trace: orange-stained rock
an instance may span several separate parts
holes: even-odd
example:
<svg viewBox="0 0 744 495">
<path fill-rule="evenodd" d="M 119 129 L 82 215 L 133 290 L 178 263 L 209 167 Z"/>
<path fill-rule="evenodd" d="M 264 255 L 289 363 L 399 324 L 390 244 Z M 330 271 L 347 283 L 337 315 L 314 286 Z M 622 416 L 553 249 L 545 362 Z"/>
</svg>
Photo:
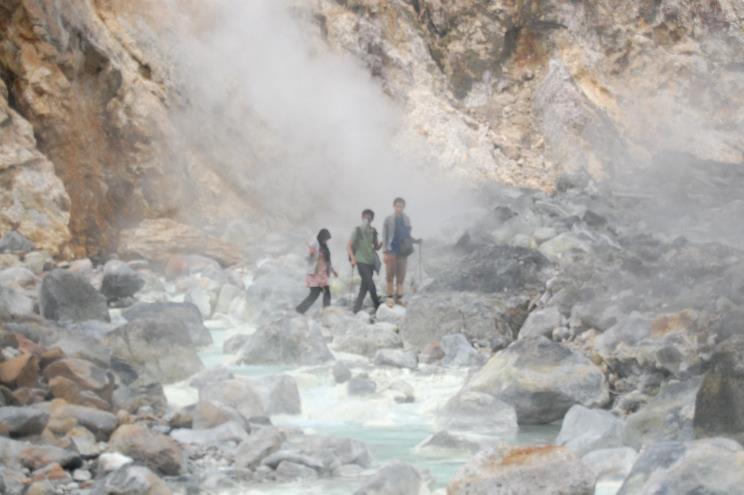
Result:
<svg viewBox="0 0 744 495">
<path fill-rule="evenodd" d="M 11 359 L 0 363 L 0 383 L 8 386 L 12 388 L 17 387 L 27 387 L 32 388 L 36 385 L 39 373 L 38 358 L 29 353 L 25 353 Z"/>
<path fill-rule="evenodd" d="M 45 378 L 51 383 L 56 378 L 61 377 L 75 383 L 81 391 L 92 391 L 107 402 L 111 401 L 113 389 L 113 381 L 109 373 L 90 362 L 86 360 L 74 358 L 65 358 L 56 361 L 45 368 L 43 373 Z M 57 381 L 58 391 L 61 392 L 64 390 L 72 396 L 75 396 L 65 382 Z"/>
<path fill-rule="evenodd" d="M 82 390 L 80 385 L 74 381 L 62 376 L 57 376 L 48 381 L 53 398 L 60 399 L 64 399 L 67 403 L 91 407 L 109 412 L 111 408 L 110 404 L 94 393 L 87 390 Z"/>
<path fill-rule="evenodd" d="M 65 354 L 63 350 L 58 347 L 53 348 L 43 351 L 40 357 L 40 366 L 43 371 L 46 367 L 56 361 L 64 358 Z"/>
</svg>

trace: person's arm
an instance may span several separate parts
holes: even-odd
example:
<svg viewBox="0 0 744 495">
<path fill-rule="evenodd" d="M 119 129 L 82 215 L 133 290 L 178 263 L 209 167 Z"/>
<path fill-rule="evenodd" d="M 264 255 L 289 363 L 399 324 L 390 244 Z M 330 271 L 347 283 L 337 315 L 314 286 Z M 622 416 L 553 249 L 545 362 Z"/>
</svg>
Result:
<svg viewBox="0 0 744 495">
<path fill-rule="evenodd" d="M 379 241 L 379 237 L 378 233 L 375 228 L 373 231 L 374 232 L 373 237 L 374 246 L 373 246 L 375 251 L 379 251 L 382 246 L 381 242 Z"/>
<path fill-rule="evenodd" d="M 356 266 L 357 262 L 353 249 L 353 238 L 347 242 L 347 253 L 352 267 Z"/>
</svg>

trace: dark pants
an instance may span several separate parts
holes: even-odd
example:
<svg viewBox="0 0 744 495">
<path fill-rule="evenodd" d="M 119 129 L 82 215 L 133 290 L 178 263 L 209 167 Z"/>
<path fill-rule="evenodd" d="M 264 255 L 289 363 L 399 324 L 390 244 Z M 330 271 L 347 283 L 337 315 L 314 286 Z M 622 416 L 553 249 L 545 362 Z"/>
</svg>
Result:
<svg viewBox="0 0 744 495">
<path fill-rule="evenodd" d="M 358 263 L 357 266 L 361 281 L 359 293 L 353 308 L 353 312 L 356 313 L 361 310 L 367 292 L 369 292 L 373 303 L 376 309 L 380 305 L 380 301 L 376 289 L 375 283 L 373 278 L 374 266 L 369 264 Z"/>
<path fill-rule="evenodd" d="M 321 293 L 323 293 L 323 307 L 328 307 L 331 303 L 331 296 L 330 287 L 311 287 L 309 295 L 304 299 L 296 309 L 298 313 L 303 314 L 313 305 Z"/>
</svg>

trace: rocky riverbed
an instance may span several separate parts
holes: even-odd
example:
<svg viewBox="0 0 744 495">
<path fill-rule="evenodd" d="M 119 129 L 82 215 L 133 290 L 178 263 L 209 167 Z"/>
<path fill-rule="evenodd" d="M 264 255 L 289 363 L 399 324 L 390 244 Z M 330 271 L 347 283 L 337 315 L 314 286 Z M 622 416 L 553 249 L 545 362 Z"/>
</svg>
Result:
<svg viewBox="0 0 744 495">
<path fill-rule="evenodd" d="M 147 259 L 57 262 L 15 232 L 0 240 L 0 341 L 0 487 L 8 494 L 221 493 L 491 494 L 696 493 L 743 493 L 744 431 L 740 418 L 744 253 L 726 243 L 700 242 L 678 235 L 683 218 L 663 232 L 640 221 L 646 205 L 578 178 L 567 178 L 555 195 L 512 189 L 489 190 L 482 210 L 443 224 L 446 234 L 426 241 L 421 273 L 415 273 L 416 289 L 407 306 L 352 313 L 348 310 L 349 279 L 334 281 L 335 305 L 300 317 L 292 308 L 304 296 L 302 236 L 277 233 L 265 241 L 272 251 L 255 264 L 226 264 L 200 254 L 175 255 L 164 261 Z"/>
</svg>

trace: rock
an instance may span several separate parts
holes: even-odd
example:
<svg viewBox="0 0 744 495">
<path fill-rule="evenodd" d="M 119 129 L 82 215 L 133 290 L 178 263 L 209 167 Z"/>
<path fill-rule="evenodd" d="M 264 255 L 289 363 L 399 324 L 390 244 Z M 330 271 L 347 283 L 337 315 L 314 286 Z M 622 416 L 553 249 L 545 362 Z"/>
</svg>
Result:
<svg viewBox="0 0 744 495">
<path fill-rule="evenodd" d="M 482 369 L 477 372 L 465 386 L 466 390 L 489 394 L 515 407 L 520 424 L 545 424 L 562 418 L 571 406 L 579 404 L 589 407 L 602 406 L 609 401 L 608 388 L 603 372 L 584 356 L 543 337 L 518 340 L 506 349 L 495 354 Z"/>
<path fill-rule="evenodd" d="M 171 431 L 170 436 L 181 444 L 190 444 L 210 446 L 221 446 L 228 442 L 240 443 L 246 440 L 249 436 L 242 423 L 229 422 L 207 430 L 177 429 Z"/>
<path fill-rule="evenodd" d="M 437 426 L 445 430 L 466 430 L 487 431 L 493 435 L 501 437 L 509 437 L 515 435 L 518 429 L 516 410 L 510 405 L 489 394 L 468 390 L 463 390 L 449 400 L 437 415 Z"/>
<path fill-rule="evenodd" d="M 459 367 L 464 367 L 479 366 L 485 363 L 487 358 L 475 350 L 463 334 L 450 334 L 442 337 L 440 341 L 441 348 L 443 352 L 442 364 L 446 366 Z"/>
<path fill-rule="evenodd" d="M 0 435 L 7 435 L 14 438 L 40 434 L 46 426 L 49 418 L 48 414 L 40 410 L 29 407 L 18 407 L 6 406 L 0 408 Z"/>
<path fill-rule="evenodd" d="M 105 264 L 103 278 L 101 287 L 101 291 L 109 302 L 134 296 L 145 284 L 145 280 L 140 276 L 127 264 L 118 260 L 110 260 Z"/>
<path fill-rule="evenodd" d="M 290 376 L 286 375 L 276 375 L 252 380 L 255 389 L 261 397 L 264 406 L 265 414 L 269 415 L 284 414 L 300 414 L 302 409 L 299 389 L 296 380 Z"/>
<path fill-rule="evenodd" d="M 90 471 L 83 469 L 76 469 L 73 473 L 73 479 L 78 482 L 87 482 L 91 480 L 92 479 L 92 475 Z"/>
<path fill-rule="evenodd" d="M 102 454 L 106 444 L 98 443 L 96 441 L 95 435 L 84 427 L 75 427 L 66 434 L 65 439 L 69 440 L 69 448 L 84 458 L 95 458 Z"/>
<path fill-rule="evenodd" d="M 112 351 L 112 357 L 130 365 L 139 376 L 140 381 L 145 382 L 173 383 L 184 379 L 202 370 L 204 366 L 195 349 L 195 345 L 189 335 L 187 326 L 180 320 L 150 319 L 146 318 L 133 320 L 108 334 L 105 341 Z"/>
<path fill-rule="evenodd" d="M 138 226 L 130 229 L 125 229 L 120 232 L 119 252 L 122 256 L 132 258 L 142 258 L 154 261 L 165 261 L 174 254 L 189 254 L 198 253 L 217 260 L 221 265 L 226 266 L 237 264 L 241 258 L 240 251 L 238 247 L 202 232 L 197 228 L 165 218 L 143 220 Z"/>
<path fill-rule="evenodd" d="M 405 344 L 415 349 L 423 349 L 427 344 L 440 339 L 445 335 L 459 333 L 463 334 L 470 340 L 489 341 L 496 333 L 510 343 L 516 330 L 512 328 L 505 314 L 512 310 L 509 303 L 503 301 L 503 297 L 469 292 L 443 292 L 419 294 L 409 300 L 405 319 L 400 326 L 400 334 Z"/>
<path fill-rule="evenodd" d="M 91 490 L 92 495 L 116 495 L 131 494 L 154 495 L 171 495 L 171 491 L 163 480 L 146 467 L 128 464 L 114 471 L 105 477 L 98 480 Z"/>
<path fill-rule="evenodd" d="M 32 289 L 37 283 L 37 279 L 36 274 L 27 268 L 22 266 L 16 266 L 0 270 L 0 286 L 20 288 L 23 289 Z"/>
<path fill-rule="evenodd" d="M 229 314 L 232 303 L 243 294 L 244 290 L 230 283 L 223 285 L 220 289 L 217 299 L 217 303 L 215 309 L 215 313 L 224 314 Z"/>
<path fill-rule="evenodd" d="M 33 251 L 35 248 L 34 244 L 28 239 L 14 230 L 13 230 L 5 233 L 5 234 L 0 240 L 0 253 L 19 253 L 24 254 Z"/>
<path fill-rule="evenodd" d="M 167 399 L 162 385 L 158 383 L 141 384 L 133 383 L 129 385 L 120 384 L 114 391 L 112 404 L 115 409 L 124 410 L 132 414 L 136 414 L 141 408 L 145 407 L 152 411 L 157 415 L 161 415 L 167 410 Z"/>
<path fill-rule="evenodd" d="M 318 477 L 318 472 L 313 468 L 301 463 L 289 461 L 281 461 L 276 467 L 275 471 L 277 479 L 283 481 L 290 481 L 308 479 L 314 479 Z"/>
<path fill-rule="evenodd" d="M 43 375 L 49 383 L 55 397 L 60 398 L 65 395 L 73 399 L 73 393 L 77 399 L 82 400 L 81 392 L 91 391 L 106 402 L 111 403 L 113 388 L 113 377 L 106 371 L 85 360 L 73 358 L 65 358 L 57 360 L 49 365 L 44 370 Z M 73 390 L 69 383 L 76 385 L 79 391 Z"/>
<path fill-rule="evenodd" d="M 411 352 L 400 349 L 382 349 L 376 353 L 373 361 L 376 366 L 390 366 L 398 368 L 405 368 L 415 370 L 418 365 L 416 354 Z"/>
<path fill-rule="evenodd" d="M 6 287 L 0 286 L 0 320 L 6 320 L 14 317 L 32 315 L 34 308 L 33 301 L 20 290 L 13 287 Z"/>
<path fill-rule="evenodd" d="M 338 352 L 344 352 L 362 355 L 372 358 L 379 350 L 386 349 L 401 348 L 403 345 L 402 339 L 397 332 L 395 327 L 386 323 L 378 323 L 371 326 L 362 324 L 360 328 L 354 330 L 335 338 L 333 343 L 334 349 Z"/>
<path fill-rule="evenodd" d="M 201 313 L 197 307 L 190 303 L 160 302 L 162 303 L 138 303 L 122 312 L 122 316 L 130 322 L 142 319 L 154 319 L 173 320 L 181 322 L 185 325 L 188 334 L 195 346 L 204 346 L 212 344 L 212 340 L 211 335 L 208 330 L 204 325 Z"/>
<path fill-rule="evenodd" d="M 377 391 L 377 386 L 375 382 L 366 377 L 358 376 L 350 379 L 347 383 L 347 393 L 350 395 L 368 395 L 373 394 Z"/>
<path fill-rule="evenodd" d="M 411 403 L 415 401 L 415 393 L 412 385 L 402 380 L 397 380 L 391 384 L 388 388 L 393 394 L 393 399 L 398 403 Z"/>
<path fill-rule="evenodd" d="M 616 448 L 594 450 L 582 457 L 582 462 L 590 468 L 595 474 L 598 479 L 605 479 L 624 480 L 630 472 L 638 456 L 637 452 L 631 448 L 627 447 L 620 447 Z"/>
<path fill-rule="evenodd" d="M 713 493 L 728 494 L 741 493 L 744 482 L 744 471 L 740 468 L 744 463 L 744 451 L 740 445 L 732 440 L 720 438 L 714 438 L 687 442 L 661 442 L 647 446 L 640 454 L 631 471 L 617 495 L 648 495 L 660 493 L 690 494 L 697 493 Z"/>
<path fill-rule="evenodd" d="M 448 485 L 447 491 L 448 495 L 494 495 L 502 493 L 512 495 L 552 494 L 559 495 L 594 495 L 595 475 L 569 448 L 555 446 L 537 446 L 535 447 L 503 447 L 482 452 L 462 468 Z"/>
<path fill-rule="evenodd" d="M 658 394 L 639 410 L 628 417 L 626 421 L 623 436 L 625 444 L 637 449 L 645 445 L 661 441 L 682 441 L 694 439 L 693 424 L 696 396 L 701 386 L 702 378 L 693 378 L 685 382 L 679 382 L 673 381 L 663 384 Z"/>
<path fill-rule="evenodd" d="M 539 248 L 540 253 L 552 261 L 559 262 L 571 252 L 575 251 L 587 253 L 591 250 L 589 243 L 571 233 L 565 232 L 541 244 Z"/>
<path fill-rule="evenodd" d="M 321 364 L 332 359 L 333 357 L 319 330 L 309 325 L 308 320 L 302 317 L 279 320 L 259 328 L 249 338 L 241 350 L 240 357 L 240 364 L 286 364 L 309 365 Z"/>
<path fill-rule="evenodd" d="M 550 338 L 554 330 L 560 327 L 562 322 L 562 315 L 557 307 L 548 307 L 532 311 L 523 325 L 519 332 L 519 339 L 541 336 Z"/>
<path fill-rule="evenodd" d="M 261 463 L 275 469 L 282 461 L 288 461 L 304 465 L 313 469 L 326 476 L 332 475 L 343 466 L 354 465 L 367 469 L 371 464 L 371 454 L 363 443 L 353 440 L 341 438 L 305 435 L 285 441 L 281 449 L 265 458 Z"/>
<path fill-rule="evenodd" d="M 200 389 L 207 386 L 210 386 L 215 383 L 235 378 L 234 374 L 226 367 L 222 365 L 218 365 L 218 366 L 207 368 L 197 374 L 189 381 L 189 385 L 197 389 Z"/>
<path fill-rule="evenodd" d="M 51 255 L 45 251 L 34 251 L 24 255 L 24 263 L 33 273 L 38 275 L 42 273 L 47 269 L 50 269 L 54 267 L 54 262 Z"/>
<path fill-rule="evenodd" d="M 103 453 L 98 457 L 97 464 L 98 471 L 105 473 L 109 473 L 119 469 L 126 465 L 135 462 L 132 458 L 123 455 L 119 453 Z"/>
<path fill-rule="evenodd" d="M 88 407 L 70 404 L 60 400 L 56 400 L 50 403 L 44 403 L 33 405 L 41 410 L 49 413 L 50 419 L 50 426 L 52 423 L 72 425 L 67 430 L 77 425 L 84 427 L 95 435 L 98 440 L 105 441 L 116 428 L 118 424 L 117 417 L 108 412 Z"/>
<path fill-rule="evenodd" d="M 211 317 L 213 310 L 211 296 L 206 290 L 200 287 L 194 287 L 187 292 L 185 298 L 185 302 L 190 303 L 197 307 L 203 318 L 207 319 Z"/>
<path fill-rule="evenodd" d="M 110 318 L 105 297 L 98 292 L 84 277 L 64 269 L 56 269 L 46 275 L 42 282 L 39 295 L 39 308 L 41 313 L 45 318 L 58 321 L 65 321 L 80 322 L 88 320 L 99 320 L 109 322 Z"/>
<path fill-rule="evenodd" d="M 447 431 L 438 431 L 420 443 L 416 448 L 417 451 L 424 451 L 439 456 L 452 456 L 461 453 L 466 452 L 472 455 L 482 450 L 484 446 L 480 443 Z M 516 418 L 514 422 L 516 425 Z"/>
<path fill-rule="evenodd" d="M 242 416 L 238 411 L 226 405 L 206 400 L 203 400 L 198 403 L 194 409 L 192 415 L 192 428 L 196 430 L 203 430 L 210 429 L 229 422 L 233 422 L 248 427 L 247 419 Z"/>
<path fill-rule="evenodd" d="M 350 380 L 352 375 L 350 369 L 346 365 L 339 361 L 334 363 L 332 368 L 332 372 L 334 380 L 337 384 L 341 384 L 345 383 Z"/>
<path fill-rule="evenodd" d="M 719 345 L 711 361 L 711 368 L 706 374 L 696 397 L 693 424 L 695 437 L 699 438 L 719 436 L 731 438 L 741 443 L 744 441 L 744 377 L 744 361 L 741 356 L 744 351 L 744 338 L 736 336 L 724 341 Z"/>
<path fill-rule="evenodd" d="M 184 454 L 176 441 L 165 435 L 153 431 L 142 425 L 134 424 L 120 426 L 112 435 L 109 442 L 109 449 L 114 452 L 118 452 L 142 463 L 154 471 L 166 475 L 179 475 L 184 467 Z"/>
<path fill-rule="evenodd" d="M 430 343 L 424 348 L 419 356 L 419 361 L 428 364 L 433 364 L 441 360 L 445 357 L 445 353 L 440 342 L 436 341 L 431 343 Z"/>
<path fill-rule="evenodd" d="M 613 414 L 607 411 L 595 409 L 589 409 L 579 405 L 574 405 L 567 413 L 563 420 L 560 432 L 555 442 L 559 445 L 563 445 L 574 451 L 577 455 L 582 456 L 592 451 L 596 450 L 622 446 L 623 428 L 623 422 Z"/>
<path fill-rule="evenodd" d="M 29 353 L 25 353 L 0 363 L 0 383 L 13 388 L 22 387 L 35 387 L 37 382 L 39 371 L 39 361 L 37 357 Z"/>
<path fill-rule="evenodd" d="M 240 446 L 236 454 L 236 466 L 240 468 L 255 468 L 268 456 L 278 451 L 286 439 L 284 433 L 272 427 L 267 427 L 259 429 L 250 435 Z"/>
<path fill-rule="evenodd" d="M 416 468 L 406 463 L 397 462 L 388 465 L 382 468 L 367 481 L 366 481 L 362 487 L 355 492 L 355 495 L 418 495 L 424 490 L 425 485 L 420 474 Z"/>
<path fill-rule="evenodd" d="M 390 323 L 396 325 L 400 325 L 404 320 L 406 316 L 406 308 L 402 306 L 397 305 L 391 308 L 384 304 L 378 308 L 375 317 L 375 321 L 383 323 Z"/>
<path fill-rule="evenodd" d="M 254 382 L 248 379 L 240 377 L 208 384 L 199 390 L 199 395 L 200 401 L 211 401 L 221 403 L 234 409 L 240 413 L 246 419 L 265 415 L 264 402 L 261 396 L 254 388 Z"/>
<path fill-rule="evenodd" d="M 76 468 L 81 465 L 81 461 L 79 457 L 76 453 L 56 447 L 47 445 L 35 445 L 27 442 L 12 440 L 0 436 L 0 464 L 6 466 L 20 466 L 32 470 L 36 470 L 54 463 L 58 464 L 64 468 Z"/>
</svg>

